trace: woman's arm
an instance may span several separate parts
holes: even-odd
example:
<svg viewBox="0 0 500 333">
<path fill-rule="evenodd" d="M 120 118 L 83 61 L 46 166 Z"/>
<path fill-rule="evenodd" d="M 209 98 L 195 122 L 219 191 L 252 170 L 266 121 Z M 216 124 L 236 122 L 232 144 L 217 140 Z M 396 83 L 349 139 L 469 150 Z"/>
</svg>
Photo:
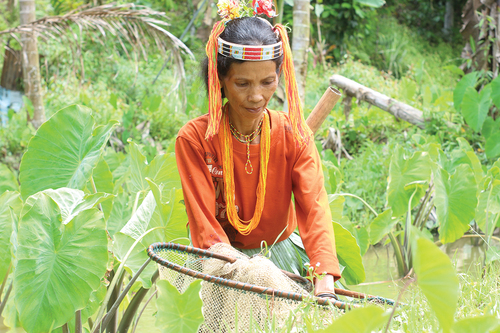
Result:
<svg viewBox="0 0 500 333">
<path fill-rule="evenodd" d="M 211 175 L 204 158 L 205 153 L 202 147 L 197 143 L 182 137 L 178 137 L 176 141 L 175 151 L 177 164 L 182 184 L 184 196 L 184 200 L 188 217 L 192 241 L 194 246 L 206 249 L 214 244 L 222 242 L 229 244 L 230 243 L 223 229 L 215 217 L 215 208 L 216 204 L 214 187 Z"/>
</svg>

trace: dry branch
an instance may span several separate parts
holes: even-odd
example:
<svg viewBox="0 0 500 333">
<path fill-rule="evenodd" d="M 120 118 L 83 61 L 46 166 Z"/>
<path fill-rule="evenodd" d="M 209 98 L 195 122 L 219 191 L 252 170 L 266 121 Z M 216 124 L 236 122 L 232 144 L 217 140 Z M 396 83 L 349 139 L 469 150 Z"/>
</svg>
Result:
<svg viewBox="0 0 500 333">
<path fill-rule="evenodd" d="M 424 124 L 423 113 L 419 110 L 380 93 L 349 79 L 340 75 L 333 75 L 330 79 L 330 83 L 342 89 L 344 93 L 347 97 L 355 97 L 359 100 L 365 101 L 386 111 L 398 118 L 424 129 Z"/>
</svg>

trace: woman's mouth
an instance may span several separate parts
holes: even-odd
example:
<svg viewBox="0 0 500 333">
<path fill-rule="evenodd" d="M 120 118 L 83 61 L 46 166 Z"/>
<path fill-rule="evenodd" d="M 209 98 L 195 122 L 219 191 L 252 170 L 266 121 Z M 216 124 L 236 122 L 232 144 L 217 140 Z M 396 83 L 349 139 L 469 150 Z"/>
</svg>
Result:
<svg viewBox="0 0 500 333">
<path fill-rule="evenodd" d="M 262 109 L 262 107 L 257 107 L 259 108 L 246 108 L 246 110 L 252 113 L 257 113 L 261 111 Z"/>
</svg>

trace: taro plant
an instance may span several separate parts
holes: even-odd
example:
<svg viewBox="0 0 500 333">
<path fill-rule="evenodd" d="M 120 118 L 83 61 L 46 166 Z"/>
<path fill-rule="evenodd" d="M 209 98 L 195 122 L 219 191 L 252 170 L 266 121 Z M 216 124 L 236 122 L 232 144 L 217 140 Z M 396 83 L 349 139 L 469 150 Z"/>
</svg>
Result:
<svg viewBox="0 0 500 333">
<path fill-rule="evenodd" d="M 487 158 L 492 159 L 496 158 L 500 156 L 500 117 L 498 117 L 498 110 L 500 110 L 500 76 L 486 84 L 482 83 L 482 88 L 480 92 L 476 91 L 476 86 L 480 84 L 480 72 L 473 72 L 464 76 L 455 88 L 453 95 L 454 108 L 462 115 L 466 122 L 474 133 L 479 133 L 484 137 L 485 141 L 484 150 Z"/>
<path fill-rule="evenodd" d="M 407 275 L 413 267 L 412 243 L 412 229 L 415 228 L 427 235 L 428 240 L 434 238 L 428 230 L 438 228 L 440 243 L 451 243 L 460 238 L 473 227 L 478 226 L 483 233 L 476 236 L 484 237 L 488 244 L 487 262 L 500 258 L 498 249 L 490 243 L 493 231 L 499 225 L 500 207 L 500 159 L 487 170 L 484 169 L 475 153 L 466 140 L 462 138 L 458 138 L 458 147 L 447 154 L 442 151 L 439 144 L 428 142 L 421 135 L 414 135 L 415 148 L 411 151 L 398 146 L 391 157 L 386 198 L 386 209 L 379 213 L 360 197 L 340 191 L 341 187 L 330 186 L 330 191 L 336 193 L 330 195 L 331 201 L 330 206 L 334 220 L 340 223 L 354 235 L 362 252 L 366 250 L 370 244 L 374 245 L 386 238 L 393 247 L 400 277 Z M 342 214 L 345 196 L 353 197 L 364 203 L 376 217 L 368 225 L 362 226 L 352 223 Z M 328 183 L 338 183 L 341 179 L 339 170 L 336 175 L 330 171 L 339 169 L 330 164 L 327 179 Z"/>
<path fill-rule="evenodd" d="M 150 265 L 145 250 L 152 242 L 163 241 L 187 242 L 185 226 L 187 219 L 182 201 L 182 195 L 174 157 L 172 153 L 157 156 L 148 164 L 139 146 L 130 141 L 128 148 L 129 154 L 114 151 L 106 145 L 117 123 L 113 120 L 105 125 L 96 125 L 91 110 L 82 106 L 75 105 L 60 110 L 41 126 L 31 140 L 21 162 L 20 171 L 20 190 L 15 176 L 6 168 L 2 168 L 1 227 L 0 273 L 6 291 L 0 306 L 7 325 L 23 327 L 27 332 L 81 332 L 84 327 L 91 332 L 126 332 L 140 319 L 139 312 L 141 303 L 158 275 L 155 265 Z M 117 321 L 118 308 L 121 304 L 124 311 Z M 161 291 L 161 298 L 168 298 L 170 292 Z M 130 301 L 122 303 L 125 297 Z"/>
</svg>

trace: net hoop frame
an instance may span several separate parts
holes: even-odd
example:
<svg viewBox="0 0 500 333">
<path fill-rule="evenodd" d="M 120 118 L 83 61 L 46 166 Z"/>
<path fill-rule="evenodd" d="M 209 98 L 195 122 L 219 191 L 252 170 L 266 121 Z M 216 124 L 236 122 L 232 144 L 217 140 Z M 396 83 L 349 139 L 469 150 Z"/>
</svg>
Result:
<svg viewBox="0 0 500 333">
<path fill-rule="evenodd" d="M 253 293 L 262 296 L 266 295 L 272 297 L 276 297 L 289 300 L 301 302 L 307 299 L 312 299 L 318 304 L 324 306 L 332 305 L 340 309 L 347 310 L 359 307 L 359 305 L 351 304 L 330 298 L 310 296 L 304 296 L 303 294 L 254 285 L 207 274 L 176 264 L 164 259 L 157 254 L 158 251 L 163 250 L 179 252 L 184 252 L 190 254 L 198 255 L 201 257 L 217 259 L 232 263 L 239 259 L 237 259 L 198 248 L 170 242 L 157 242 L 149 246 L 147 250 L 148 256 L 157 263 L 163 266 L 178 272 L 189 276 L 222 286 Z"/>
</svg>

